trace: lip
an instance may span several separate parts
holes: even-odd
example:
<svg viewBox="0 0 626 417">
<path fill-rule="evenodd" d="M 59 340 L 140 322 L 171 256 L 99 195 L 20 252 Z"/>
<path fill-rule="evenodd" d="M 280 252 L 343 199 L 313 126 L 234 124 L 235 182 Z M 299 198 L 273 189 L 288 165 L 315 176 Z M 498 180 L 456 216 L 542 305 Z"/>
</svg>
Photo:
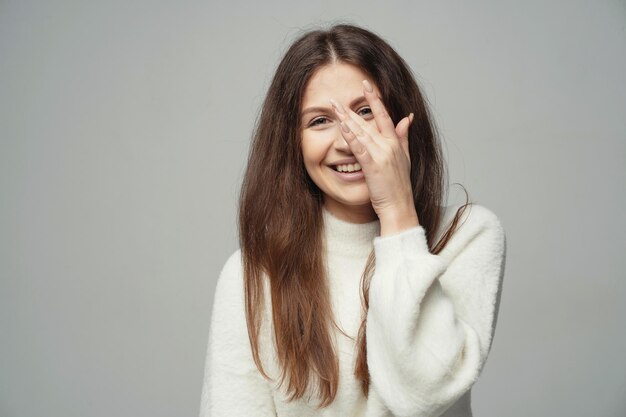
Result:
<svg viewBox="0 0 626 417">
<path fill-rule="evenodd" d="M 328 165 L 332 167 L 334 166 L 341 165 L 354 164 L 358 162 L 356 158 L 352 157 L 354 158 L 347 158 L 335 161 L 329 164 Z"/>
</svg>

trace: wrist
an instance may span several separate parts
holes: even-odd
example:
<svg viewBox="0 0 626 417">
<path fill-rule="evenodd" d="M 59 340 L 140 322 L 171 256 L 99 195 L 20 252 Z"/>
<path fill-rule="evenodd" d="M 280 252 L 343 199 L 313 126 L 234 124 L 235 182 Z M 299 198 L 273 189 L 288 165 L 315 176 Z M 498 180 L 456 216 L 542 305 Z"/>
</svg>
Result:
<svg viewBox="0 0 626 417">
<path fill-rule="evenodd" d="M 380 224 L 381 236 L 388 236 L 400 233 L 406 230 L 419 226 L 419 220 L 414 206 L 411 204 L 404 207 L 393 207 L 387 210 L 378 213 Z"/>
</svg>

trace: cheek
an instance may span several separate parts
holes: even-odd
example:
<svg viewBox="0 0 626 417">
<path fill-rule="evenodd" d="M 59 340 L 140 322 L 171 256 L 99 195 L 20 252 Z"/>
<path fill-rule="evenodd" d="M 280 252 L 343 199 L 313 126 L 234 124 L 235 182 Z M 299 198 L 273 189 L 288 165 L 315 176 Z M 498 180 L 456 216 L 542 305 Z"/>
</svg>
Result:
<svg viewBox="0 0 626 417">
<path fill-rule="evenodd" d="M 313 142 L 303 137 L 301 144 L 301 148 L 303 159 L 305 169 L 311 179 L 317 184 L 317 179 L 316 170 L 317 164 L 316 160 L 317 160 L 316 156 L 318 152 L 316 150 Z"/>
<path fill-rule="evenodd" d="M 328 150 L 327 141 L 323 137 L 319 137 L 320 135 L 305 134 L 302 136 L 301 147 L 305 166 L 308 170 L 317 166 L 324 160 Z"/>
</svg>

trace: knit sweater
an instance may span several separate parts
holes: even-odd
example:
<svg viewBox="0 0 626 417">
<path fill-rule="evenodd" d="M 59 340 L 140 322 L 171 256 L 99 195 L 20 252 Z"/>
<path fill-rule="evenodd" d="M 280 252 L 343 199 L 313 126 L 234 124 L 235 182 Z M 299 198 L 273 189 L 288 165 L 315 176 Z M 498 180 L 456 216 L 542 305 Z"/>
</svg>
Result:
<svg viewBox="0 0 626 417">
<path fill-rule="evenodd" d="M 424 229 L 419 226 L 391 236 L 379 237 L 380 223 L 353 224 L 342 221 L 324 211 L 327 273 L 334 317 L 343 332 L 335 329 L 334 334 L 340 369 L 338 391 L 334 402 L 324 408 L 317 408 L 318 398 L 303 398 L 290 402 L 276 382 L 280 373 L 274 350 L 270 307 L 266 306 L 260 336 L 261 358 L 272 381 L 266 380 L 257 369 L 252 358 L 245 317 L 241 255 L 238 250 L 225 264 L 217 284 L 210 328 L 200 417 L 276 416 L 283 417 L 330 416 L 345 417 L 422 416 L 471 417 L 470 391 L 482 368 L 489 352 L 495 326 L 504 267 L 505 245 L 504 232 L 496 216 L 482 206 L 472 205 L 464 214 L 461 226 L 438 255 L 429 253 Z M 367 320 L 367 359 L 371 380 L 368 397 L 363 395 L 360 383 L 353 375 L 357 350 L 355 342 L 362 316 L 360 281 L 369 254 L 373 247 L 376 257 L 376 267 L 370 284 Z M 457 208 L 446 208 L 442 224 L 445 228 L 454 216 Z"/>
</svg>

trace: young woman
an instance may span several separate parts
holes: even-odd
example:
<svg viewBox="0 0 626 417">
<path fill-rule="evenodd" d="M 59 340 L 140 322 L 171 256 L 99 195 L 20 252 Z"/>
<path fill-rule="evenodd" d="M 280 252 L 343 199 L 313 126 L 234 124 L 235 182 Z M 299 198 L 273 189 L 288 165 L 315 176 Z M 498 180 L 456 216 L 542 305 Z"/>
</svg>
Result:
<svg viewBox="0 0 626 417">
<path fill-rule="evenodd" d="M 488 355 L 496 320 L 505 254 L 504 233 L 495 215 L 479 205 L 444 208 L 444 167 L 439 143 L 421 93 L 406 64 L 389 45 L 373 33 L 354 26 L 340 25 L 325 31 L 313 31 L 301 37 L 290 48 L 279 65 L 266 97 L 252 145 L 240 200 L 240 249 L 227 261 L 217 284 L 210 333 L 200 416 L 470 416 L 470 391 Z"/>
</svg>

